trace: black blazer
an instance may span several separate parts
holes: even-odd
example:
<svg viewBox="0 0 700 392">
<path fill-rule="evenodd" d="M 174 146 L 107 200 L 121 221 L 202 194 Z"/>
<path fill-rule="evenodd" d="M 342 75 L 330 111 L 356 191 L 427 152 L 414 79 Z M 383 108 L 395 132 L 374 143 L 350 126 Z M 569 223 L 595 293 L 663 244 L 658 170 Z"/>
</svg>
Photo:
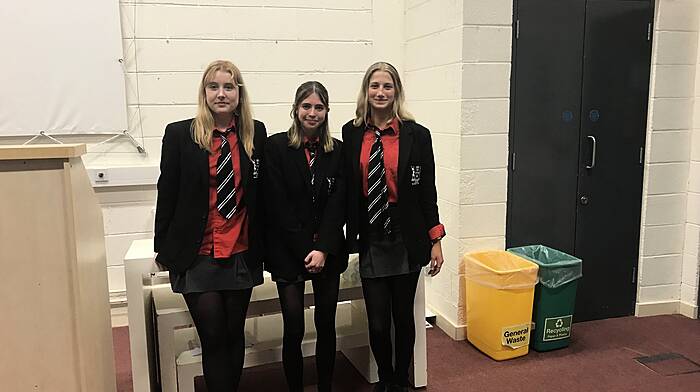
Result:
<svg viewBox="0 0 700 392">
<path fill-rule="evenodd" d="M 342 170 L 342 143 L 334 138 L 334 150 L 326 154 L 320 148 L 315 160 L 315 186 L 311 186 L 311 176 L 304 147 L 296 149 L 289 146 L 286 133 L 278 133 L 268 138 L 266 148 L 266 162 L 265 193 L 268 205 L 268 219 L 266 269 L 274 275 L 290 280 L 300 275 L 308 276 L 304 264 L 304 259 L 311 250 L 319 250 L 328 253 L 323 273 L 342 273 L 347 267 L 348 258 L 343 231 L 345 219 L 345 183 Z M 320 236 L 314 244 L 313 238 L 315 232 Z M 315 194 L 315 204 L 311 199 Z"/>
<path fill-rule="evenodd" d="M 407 249 L 410 264 L 424 266 L 429 262 L 431 246 L 429 230 L 440 223 L 437 204 L 437 195 L 435 183 L 435 168 L 431 137 L 428 129 L 413 121 L 404 121 L 400 126 L 399 139 L 398 188 L 398 207 L 399 223 L 404 243 Z M 348 216 L 346 230 L 349 248 L 353 252 L 358 252 L 360 241 L 365 241 L 368 226 L 367 201 L 362 192 L 361 174 L 359 165 L 362 142 L 366 126 L 355 127 L 351 121 L 343 125 L 342 132 L 344 147 L 344 169 L 347 174 L 347 186 Z"/>
<path fill-rule="evenodd" d="M 155 223 L 154 251 L 158 253 L 157 261 L 177 273 L 185 271 L 197 257 L 202 241 L 207 222 L 209 205 L 209 169 L 208 152 L 202 149 L 192 140 L 190 126 L 193 119 L 170 123 L 166 128 L 162 146 Z M 250 270 L 262 263 L 264 254 L 263 250 L 264 233 L 264 204 L 262 192 L 258 189 L 262 181 L 262 171 L 266 130 L 263 122 L 255 121 L 254 136 L 254 152 L 252 161 L 248 159 L 242 144 L 239 142 L 240 167 L 244 192 L 243 200 L 248 216 L 248 229 L 249 245 L 247 262 Z"/>
</svg>

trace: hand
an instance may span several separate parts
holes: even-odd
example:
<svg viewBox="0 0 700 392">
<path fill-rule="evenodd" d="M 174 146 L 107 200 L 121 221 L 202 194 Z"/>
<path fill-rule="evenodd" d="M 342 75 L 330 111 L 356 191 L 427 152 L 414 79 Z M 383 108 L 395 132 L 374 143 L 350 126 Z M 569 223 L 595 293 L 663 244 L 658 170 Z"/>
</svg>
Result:
<svg viewBox="0 0 700 392">
<path fill-rule="evenodd" d="M 306 257 L 304 260 L 306 269 L 311 273 L 317 273 L 321 271 L 324 267 L 327 255 L 325 252 L 320 251 L 316 250 L 312 250 Z"/>
<path fill-rule="evenodd" d="M 434 276 L 438 274 L 444 261 L 441 247 L 441 243 L 439 240 L 432 245 L 431 251 L 430 268 L 428 272 L 428 276 Z"/>
</svg>

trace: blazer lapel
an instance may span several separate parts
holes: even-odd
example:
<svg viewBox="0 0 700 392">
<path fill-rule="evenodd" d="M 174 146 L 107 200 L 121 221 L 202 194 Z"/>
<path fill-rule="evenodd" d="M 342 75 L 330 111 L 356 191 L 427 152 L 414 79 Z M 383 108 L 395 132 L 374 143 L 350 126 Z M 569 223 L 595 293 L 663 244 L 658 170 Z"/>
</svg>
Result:
<svg viewBox="0 0 700 392">
<path fill-rule="evenodd" d="M 203 186 L 208 189 L 209 185 L 209 154 L 207 150 L 199 148 L 199 146 L 193 143 L 194 145 L 194 161 L 198 168 L 197 172 L 199 173 L 200 180 Z"/>
<path fill-rule="evenodd" d="M 239 162 L 240 162 L 241 180 L 243 188 L 245 189 L 249 181 L 251 165 L 251 161 L 248 157 L 245 151 L 242 141 L 239 136 L 238 140 Z"/>
<path fill-rule="evenodd" d="M 399 185 L 405 177 L 411 150 L 413 143 L 413 131 L 412 127 L 408 126 L 403 126 L 403 123 L 400 127 L 399 140 L 399 164 L 397 176 L 397 181 Z"/>
<path fill-rule="evenodd" d="M 303 146 L 297 149 L 289 147 L 291 157 L 298 169 L 300 176 L 301 176 L 306 187 L 309 192 L 312 192 L 311 183 L 311 175 L 305 149 Z"/>
<path fill-rule="evenodd" d="M 323 151 L 323 150 L 320 146 L 315 163 L 315 176 L 316 180 L 313 189 L 314 194 L 317 200 L 321 189 L 322 189 L 323 181 L 325 181 L 326 175 L 326 168 L 329 156 L 329 154 Z"/>
<path fill-rule="evenodd" d="M 363 137 L 364 135 L 364 127 L 355 127 L 355 131 L 351 132 L 352 138 L 349 144 L 350 152 L 352 158 L 353 168 L 353 183 L 359 184 L 361 180 L 360 165 L 360 157 Z"/>
</svg>

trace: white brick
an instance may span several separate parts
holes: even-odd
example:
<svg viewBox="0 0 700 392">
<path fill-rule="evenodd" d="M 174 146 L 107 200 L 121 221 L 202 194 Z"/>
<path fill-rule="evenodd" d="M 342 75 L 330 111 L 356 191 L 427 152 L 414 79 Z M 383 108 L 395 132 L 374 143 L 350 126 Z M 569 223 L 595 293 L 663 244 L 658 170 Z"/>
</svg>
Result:
<svg viewBox="0 0 700 392">
<path fill-rule="evenodd" d="M 190 5 L 195 4 L 199 6 L 221 6 L 244 7 L 289 8 L 305 8 L 328 9 L 355 10 L 371 10 L 371 0 L 336 0 L 326 3 L 320 3 L 314 0 L 266 0 L 262 1 L 258 0 L 169 0 L 166 2 L 163 0 L 135 0 L 139 3 L 150 4 L 173 4 Z"/>
<path fill-rule="evenodd" d="M 437 100 L 453 100 L 460 99 L 461 93 L 460 87 L 461 81 L 461 64 L 449 65 L 415 71 L 405 72 L 406 78 L 405 87 L 407 96 L 411 98 L 413 102 L 418 100 L 422 101 Z"/>
<path fill-rule="evenodd" d="M 506 203 L 498 203 L 496 204 L 472 205 L 462 205 L 460 208 L 460 220 L 461 224 L 460 231 L 460 238 L 483 237 L 493 237 L 505 235 Z"/>
<path fill-rule="evenodd" d="M 699 97 L 696 96 L 694 100 L 693 109 L 693 113 L 692 128 L 696 130 L 700 129 L 700 101 Z M 695 92 L 696 91 L 700 94 L 700 90 L 697 86 Z M 698 79 L 700 79 L 700 75 L 698 75 Z"/>
<path fill-rule="evenodd" d="M 689 192 L 687 195 L 687 203 L 686 218 L 687 222 L 695 224 L 700 226 L 700 193 Z"/>
<path fill-rule="evenodd" d="M 459 193 L 460 197 L 459 204 L 477 204 L 506 202 L 507 198 L 507 169 L 497 169 L 494 170 L 463 171 L 460 175 L 460 189 Z"/>
<path fill-rule="evenodd" d="M 154 137 L 162 137 L 164 133 L 165 128 L 169 123 L 194 117 L 196 113 L 196 105 L 172 105 L 162 106 L 144 105 L 139 107 L 135 115 L 129 118 L 135 123 L 129 128 L 139 131 L 143 131 L 143 136 Z"/>
<path fill-rule="evenodd" d="M 683 253 L 684 234 L 684 225 L 670 225 L 666 226 L 659 226 L 645 227 L 644 233 L 643 252 L 643 256 L 651 256 L 675 254 L 679 254 Z"/>
<path fill-rule="evenodd" d="M 125 72 L 136 72 L 136 45 L 134 39 L 122 39 L 122 50 L 123 52 L 122 57 L 123 61 L 123 65 Z"/>
<path fill-rule="evenodd" d="M 680 299 L 682 302 L 694 305 L 698 304 L 698 286 L 693 286 L 682 284 L 680 287 Z"/>
<path fill-rule="evenodd" d="M 691 146 L 690 159 L 693 161 L 700 161 L 700 129 L 694 129 L 691 133 Z M 700 107 L 696 107 L 695 115 L 696 119 L 700 116 Z M 700 102 L 700 100 L 697 101 Z"/>
<path fill-rule="evenodd" d="M 697 46 L 697 32 L 676 32 L 662 31 L 655 34 L 655 47 L 656 52 L 653 61 L 654 64 L 674 65 L 685 64 L 696 64 Z"/>
<path fill-rule="evenodd" d="M 301 9 L 246 7 L 240 8 L 226 7 L 168 6 L 138 5 L 136 12 L 136 36 L 142 38 L 176 38 L 282 40 L 324 40 L 371 41 L 371 11 L 360 12 L 336 10 Z M 308 21 L 313 21 L 311 29 Z M 152 23 L 159 20 L 162 23 Z"/>
<path fill-rule="evenodd" d="M 139 233 L 116 235 L 109 235 L 105 236 L 105 245 L 107 261 L 107 266 L 112 266 L 123 265 L 123 261 L 127 251 L 131 244 L 135 240 L 153 238 L 153 233 L 150 232 L 146 233 Z"/>
<path fill-rule="evenodd" d="M 693 99 L 681 99 L 661 98 L 659 99 L 653 99 L 651 117 L 651 125 L 653 130 L 682 130 L 691 128 L 693 117 Z"/>
<path fill-rule="evenodd" d="M 484 24 L 511 25 L 513 20 L 513 4 L 512 0 L 494 0 L 490 1 L 476 0 L 464 0 L 464 23 L 477 25 Z"/>
<path fill-rule="evenodd" d="M 419 6 L 430 1 L 431 0 L 406 0 L 405 5 L 405 10 L 407 11 L 411 9 Z"/>
<path fill-rule="evenodd" d="M 700 11 L 700 6 L 696 0 L 662 0 L 657 2 L 658 6 L 658 11 L 655 23 L 655 30 L 671 30 L 694 31 L 698 30 Z"/>
<path fill-rule="evenodd" d="M 443 167 L 455 170 L 460 170 L 460 163 L 458 159 L 460 152 L 460 136 L 454 135 L 450 135 L 434 134 L 432 138 L 435 160 L 436 165 L 439 167 Z"/>
<path fill-rule="evenodd" d="M 438 202 L 439 211 L 441 223 L 444 224 L 447 233 L 455 237 L 459 236 L 461 226 L 463 226 L 462 221 L 460 218 L 460 209 L 458 204 L 451 203 L 445 200 L 439 199 Z"/>
<path fill-rule="evenodd" d="M 449 299 L 451 296 L 452 289 L 451 274 L 447 273 L 441 273 L 431 278 L 431 288 L 433 292 L 439 295 Z"/>
<path fill-rule="evenodd" d="M 671 256 L 642 257 L 641 274 L 639 284 L 642 286 L 654 286 L 670 284 L 680 284 L 681 280 L 682 255 L 669 255 Z"/>
<path fill-rule="evenodd" d="M 695 65 L 657 65 L 655 68 L 654 81 L 653 83 L 654 87 L 653 96 L 657 98 L 681 98 L 692 97 L 696 94 L 693 88 L 695 83 Z"/>
<path fill-rule="evenodd" d="M 451 300 L 459 306 L 466 306 L 466 280 L 464 275 L 451 275 Z"/>
<path fill-rule="evenodd" d="M 120 14 L 122 38 L 133 38 L 135 31 L 135 4 L 119 4 Z"/>
<path fill-rule="evenodd" d="M 647 203 L 645 225 L 659 225 L 680 224 L 685 223 L 685 214 L 687 201 L 685 194 L 675 194 L 673 195 L 652 195 L 647 198 Z"/>
<path fill-rule="evenodd" d="M 461 139 L 461 151 L 460 155 L 461 163 L 461 170 L 503 168 L 507 167 L 508 151 L 508 139 L 507 135 L 479 135 L 477 136 L 463 136 Z"/>
<path fill-rule="evenodd" d="M 668 132 L 652 132 L 651 139 L 649 163 L 675 162 L 687 162 L 690 155 L 690 131 L 676 131 Z"/>
<path fill-rule="evenodd" d="M 143 203 L 133 203 L 112 205 L 104 206 L 102 210 L 105 234 L 106 235 L 152 232 L 154 219 L 152 214 L 153 204 L 149 202 Z"/>
<path fill-rule="evenodd" d="M 355 102 L 362 75 L 358 74 L 276 73 L 269 74 L 255 73 L 248 73 L 243 75 L 244 80 L 250 94 L 252 103 L 271 103 L 290 102 L 297 87 L 302 83 L 309 80 L 318 80 L 324 84 L 333 98 L 333 102 Z M 164 73 L 162 74 L 139 74 L 139 81 L 141 104 L 173 104 L 196 105 L 198 85 L 201 77 L 201 73 Z"/>
<path fill-rule="evenodd" d="M 510 91 L 510 64 L 492 63 L 481 64 L 477 63 L 464 63 L 462 69 L 462 98 L 505 98 L 509 97 Z"/>
<path fill-rule="evenodd" d="M 230 41 L 214 40 L 210 41 L 166 39 L 156 40 L 137 40 L 139 72 L 203 71 L 212 59 L 206 54 L 219 53 L 231 53 L 237 66 L 244 74 L 248 72 L 328 72 L 364 72 L 372 50 L 371 44 L 367 42 L 316 42 L 294 41 Z M 323 53 L 313 57 L 312 53 Z"/>
<path fill-rule="evenodd" d="M 438 167 L 436 170 L 436 185 L 439 198 L 443 199 L 452 203 L 456 204 L 460 203 L 460 173 L 456 170 L 443 167 Z"/>
<path fill-rule="evenodd" d="M 676 284 L 666 285 L 646 287 L 639 287 L 639 303 L 652 302 L 677 301 L 680 297 L 680 286 Z"/>
<path fill-rule="evenodd" d="M 131 73 L 126 73 L 125 76 L 125 92 L 127 105 L 139 103 L 137 84 L 137 74 Z"/>
<path fill-rule="evenodd" d="M 447 236 L 441 240 L 441 245 L 443 252 L 444 259 L 443 270 L 448 271 L 455 274 L 459 273 L 460 267 L 459 265 L 461 256 L 459 253 L 459 242 L 453 234 L 447 229 Z"/>
<path fill-rule="evenodd" d="M 688 185 L 688 191 L 698 193 L 700 193 L 700 162 L 690 162 L 689 166 Z"/>
<path fill-rule="evenodd" d="M 487 134 L 507 134 L 509 125 L 509 115 L 510 103 L 508 99 L 477 99 L 475 100 L 465 100 L 462 104 L 462 134 L 466 135 Z"/>
<path fill-rule="evenodd" d="M 461 60 L 461 53 L 459 49 L 461 41 L 461 29 L 457 27 L 407 41 L 405 47 L 405 64 L 406 70 L 412 70 L 456 63 Z"/>
<path fill-rule="evenodd" d="M 512 31 L 511 27 L 477 26 L 463 26 L 462 53 L 462 60 L 465 62 L 511 62 L 511 43 Z"/>
<path fill-rule="evenodd" d="M 405 34 L 408 40 L 461 25 L 462 21 L 461 15 L 462 5 L 462 1 L 456 0 L 431 0 L 413 8 L 406 10 Z"/>
<path fill-rule="evenodd" d="M 657 194 L 680 193 L 686 191 L 689 166 L 687 163 L 668 163 L 664 164 L 654 164 L 648 165 L 648 173 L 649 181 L 647 191 L 649 195 Z"/>
<path fill-rule="evenodd" d="M 690 255 L 700 255 L 700 226 L 693 224 L 686 224 L 685 226 L 684 253 Z"/>
<path fill-rule="evenodd" d="M 461 103 L 457 100 L 450 101 L 408 101 L 408 110 L 414 115 L 418 122 L 430 129 L 433 138 L 436 133 L 456 134 L 460 134 L 460 111 Z M 412 95 L 417 97 L 422 93 L 416 90 Z"/>
<path fill-rule="evenodd" d="M 700 258 L 696 255 L 684 254 L 683 257 L 682 278 L 682 282 L 688 285 L 697 287 L 700 273 Z"/>
</svg>

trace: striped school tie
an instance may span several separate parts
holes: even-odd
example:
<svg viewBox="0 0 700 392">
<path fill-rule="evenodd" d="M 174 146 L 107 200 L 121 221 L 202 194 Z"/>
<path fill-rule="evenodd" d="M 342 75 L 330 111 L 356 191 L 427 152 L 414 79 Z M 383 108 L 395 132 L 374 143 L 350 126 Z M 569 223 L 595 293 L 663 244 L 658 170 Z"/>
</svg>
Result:
<svg viewBox="0 0 700 392">
<path fill-rule="evenodd" d="M 236 194 L 233 163 L 232 160 L 231 148 L 226 136 L 230 129 L 225 132 L 216 131 L 216 135 L 221 138 L 221 152 L 217 162 L 217 170 L 216 174 L 217 188 L 217 210 L 228 220 L 235 214 L 237 209 L 236 200 Z"/>
<path fill-rule="evenodd" d="M 391 234 L 391 219 L 388 212 L 388 191 L 386 183 L 385 174 L 383 146 L 381 139 L 382 134 L 388 133 L 389 129 L 382 131 L 374 128 L 375 140 L 371 148 L 368 166 L 368 214 L 370 224 L 381 223 L 384 232 L 388 235 Z"/>
</svg>

